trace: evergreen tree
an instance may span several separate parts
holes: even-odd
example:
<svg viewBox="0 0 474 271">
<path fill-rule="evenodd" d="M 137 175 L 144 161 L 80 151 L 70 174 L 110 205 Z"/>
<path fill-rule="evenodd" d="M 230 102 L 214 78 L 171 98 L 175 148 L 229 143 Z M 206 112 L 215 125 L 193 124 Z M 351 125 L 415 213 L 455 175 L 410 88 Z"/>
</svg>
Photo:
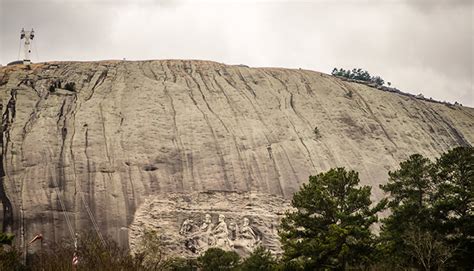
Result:
<svg viewBox="0 0 474 271">
<path fill-rule="evenodd" d="M 436 231 L 445 236 L 447 242 L 454 248 L 452 257 L 449 264 L 454 267 L 470 270 L 474 269 L 474 167 L 474 147 L 458 147 L 442 155 L 436 162 L 436 169 L 435 182 L 437 189 L 433 201 L 433 213 L 436 224 Z"/>
<path fill-rule="evenodd" d="M 219 248 L 209 248 L 204 254 L 198 257 L 198 262 L 200 266 L 202 271 L 212 271 L 231 270 L 235 270 L 239 263 L 240 258 L 238 254 L 232 251 L 228 252 L 223 250 Z"/>
<path fill-rule="evenodd" d="M 376 84 L 381 86 L 384 85 L 384 80 L 379 76 L 375 76 L 371 78 L 370 81 Z"/>
<path fill-rule="evenodd" d="M 282 221 L 280 234 L 284 252 L 285 266 L 298 266 L 306 270 L 325 269 L 343 269 L 349 266 L 363 265 L 369 261 L 374 249 L 374 237 L 369 228 L 377 219 L 376 213 L 383 208 L 385 202 L 381 202 L 375 207 L 371 208 L 372 201 L 370 200 L 371 188 L 367 186 L 359 187 L 359 176 L 355 171 L 347 171 L 343 168 L 336 168 L 309 178 L 309 182 L 303 185 L 300 191 L 294 194 L 292 204 L 296 211 L 287 213 Z"/>
<path fill-rule="evenodd" d="M 272 271 L 276 269 L 277 264 L 275 260 L 269 251 L 262 247 L 257 247 L 241 264 L 239 270 L 246 271 Z"/>
<path fill-rule="evenodd" d="M 430 160 L 418 154 L 409 157 L 407 161 L 400 163 L 400 169 L 389 173 L 389 179 L 387 184 L 379 187 L 389 194 L 388 201 L 388 206 L 392 212 L 390 216 L 383 220 L 381 235 L 381 242 L 380 247 L 383 251 L 384 255 L 384 259 L 391 259 L 394 264 L 402 266 L 411 266 L 415 260 L 412 254 L 406 254 L 409 249 L 405 241 L 406 235 L 409 230 L 416 226 L 419 231 L 428 231 L 431 225 L 430 214 L 432 211 L 430 205 L 431 200 L 430 197 L 433 187 L 433 175 L 434 165 Z"/>
<path fill-rule="evenodd" d="M 165 265 L 163 269 L 169 271 L 197 271 L 199 267 L 199 266 L 196 259 L 190 259 L 179 257 L 175 257 L 167 260 Z"/>
<path fill-rule="evenodd" d="M 473 256 L 474 247 L 474 152 L 472 147 L 460 147 L 443 154 L 434 164 L 428 159 L 418 154 L 410 156 L 408 160 L 400 163 L 400 169 L 389 173 L 389 180 L 387 184 L 380 187 L 389 194 L 388 203 L 391 213 L 389 217 L 383 220 L 380 247 L 385 260 L 389 259 L 399 267 L 418 268 L 426 270 L 441 269 L 449 267 L 453 269 L 472 270 L 474 266 Z"/>
</svg>

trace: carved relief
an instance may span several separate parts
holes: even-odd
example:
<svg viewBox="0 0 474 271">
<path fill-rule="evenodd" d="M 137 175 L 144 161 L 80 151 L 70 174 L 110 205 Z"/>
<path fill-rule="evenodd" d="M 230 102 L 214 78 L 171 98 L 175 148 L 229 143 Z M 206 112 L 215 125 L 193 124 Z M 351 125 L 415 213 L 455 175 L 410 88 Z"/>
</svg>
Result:
<svg viewBox="0 0 474 271">
<path fill-rule="evenodd" d="M 143 234 L 143 230 L 147 228 L 155 229 L 157 233 L 163 237 L 163 246 L 166 253 L 192 258 L 197 257 L 211 247 L 218 247 L 228 251 L 235 251 L 242 257 L 248 256 L 257 246 L 263 246 L 277 256 L 282 253 L 277 229 L 283 214 L 290 208 L 289 201 L 278 196 L 254 192 L 250 193 L 228 192 L 193 192 L 191 193 L 169 193 L 165 195 L 147 198 L 136 213 L 134 220 L 128 229 L 130 238 L 129 244 L 132 251 L 136 250 Z"/>
<path fill-rule="evenodd" d="M 225 215 L 219 213 L 217 224 L 213 225 L 211 214 L 206 214 L 200 227 L 197 227 L 192 219 L 185 219 L 181 226 L 179 233 L 185 237 L 184 244 L 188 250 L 194 253 L 200 253 L 211 247 L 218 247 L 226 250 L 241 249 L 250 252 L 257 246 L 260 244 L 262 237 L 250 224 L 249 218 L 245 217 L 243 219 L 239 230 L 239 225 L 233 221 L 227 224 Z"/>
<path fill-rule="evenodd" d="M 186 235 L 188 233 L 193 231 L 193 227 L 195 227 L 194 222 L 192 219 L 186 219 L 183 223 L 179 232 L 182 235 Z"/>
<path fill-rule="evenodd" d="M 250 225 L 249 219 L 248 218 L 244 218 L 243 220 L 243 224 L 239 232 L 239 237 L 241 237 L 237 240 L 239 241 L 239 245 L 243 247 L 248 250 L 251 250 L 259 244 L 261 239 L 255 232 Z"/>
</svg>

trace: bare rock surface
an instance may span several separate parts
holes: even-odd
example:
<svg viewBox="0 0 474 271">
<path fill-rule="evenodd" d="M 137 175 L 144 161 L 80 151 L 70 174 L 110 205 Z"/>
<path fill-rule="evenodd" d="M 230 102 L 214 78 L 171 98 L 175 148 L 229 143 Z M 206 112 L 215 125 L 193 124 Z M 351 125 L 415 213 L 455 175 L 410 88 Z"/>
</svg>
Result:
<svg viewBox="0 0 474 271">
<path fill-rule="evenodd" d="M 162 200 L 162 195 L 177 193 L 183 194 L 216 190 L 239 193 L 248 192 L 279 196 L 288 199 L 312 175 L 340 165 L 358 171 L 363 184 L 373 185 L 375 200 L 383 196 L 377 185 L 386 182 L 388 170 L 393 170 L 413 152 L 432 158 L 456 146 L 474 144 L 474 108 L 449 106 L 380 90 L 313 71 L 235 66 L 206 61 L 161 60 L 157 61 L 138 61 L 64 62 L 35 64 L 28 68 L 23 65 L 0 67 L 0 92 L 2 119 L 0 193 L 4 214 L 1 219 L 5 228 L 15 232 L 21 245 L 40 231 L 47 240 L 59 241 L 70 236 L 73 231 L 96 229 L 110 236 L 123 245 L 128 245 L 132 224 L 144 215 L 140 210 L 146 210 L 154 200 Z M 238 209 L 227 221 L 239 224 L 246 213 L 238 214 Z M 190 212 L 190 218 L 201 224 L 202 214 Z M 210 212 L 216 224 L 219 212 Z M 183 222 L 175 219 L 173 227 Z"/>
</svg>

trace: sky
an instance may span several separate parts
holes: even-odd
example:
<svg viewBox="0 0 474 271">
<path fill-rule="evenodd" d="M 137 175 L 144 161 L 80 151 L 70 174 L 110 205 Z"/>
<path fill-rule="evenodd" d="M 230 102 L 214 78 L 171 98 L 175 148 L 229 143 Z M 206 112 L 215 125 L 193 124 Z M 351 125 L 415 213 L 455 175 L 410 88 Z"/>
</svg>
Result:
<svg viewBox="0 0 474 271">
<path fill-rule="evenodd" d="M 34 28 L 36 33 L 31 58 L 33 62 L 77 60 L 84 61 L 114 59 L 140 60 L 159 59 L 194 59 L 209 60 L 230 64 L 243 64 L 253 67 L 273 67 L 300 68 L 330 73 L 334 67 L 349 69 L 361 68 L 381 77 L 402 91 L 419 94 L 442 101 L 458 102 L 474 108 L 473 70 L 474 56 L 474 1 L 469 0 L 222 0 L 15 0 L 0 0 L 0 64 L 4 65 L 19 58 L 19 30 Z"/>
</svg>

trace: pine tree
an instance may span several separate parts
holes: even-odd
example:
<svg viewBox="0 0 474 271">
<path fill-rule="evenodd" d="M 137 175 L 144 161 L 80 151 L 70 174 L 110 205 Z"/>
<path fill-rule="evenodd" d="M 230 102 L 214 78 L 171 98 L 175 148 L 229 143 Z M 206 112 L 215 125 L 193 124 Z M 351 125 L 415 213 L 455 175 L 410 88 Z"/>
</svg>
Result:
<svg viewBox="0 0 474 271">
<path fill-rule="evenodd" d="M 407 233 L 415 227 L 420 231 L 430 231 L 431 223 L 431 197 L 433 186 L 433 174 L 434 166 L 432 162 L 418 153 L 409 157 L 410 158 L 400 164 L 400 169 L 389 173 L 389 179 L 387 184 L 380 186 L 382 190 L 389 194 L 388 203 L 391 213 L 389 217 L 383 220 L 381 235 L 381 242 L 380 247 L 384 253 L 385 259 L 390 259 L 396 264 L 402 266 L 412 266 L 416 260 L 411 254 L 406 254 L 409 250 L 408 245 L 405 241 Z"/>
<path fill-rule="evenodd" d="M 336 168 L 309 178 L 309 182 L 303 185 L 300 191 L 294 194 L 292 204 L 296 211 L 287 213 L 282 221 L 280 234 L 284 251 L 284 257 L 285 265 L 299 266 L 307 270 L 322 269 L 343 269 L 349 266 L 363 265 L 369 261 L 374 249 L 374 237 L 369 228 L 377 219 L 376 213 L 383 208 L 384 202 L 379 203 L 376 207 L 371 208 L 372 201 L 370 200 L 371 188 L 367 186 L 359 187 L 359 180 L 358 173 L 354 171 L 347 171 L 343 168 Z"/>
<path fill-rule="evenodd" d="M 461 268 L 466 270 L 470 270 L 474 269 L 474 171 L 474 147 L 458 147 L 442 155 L 436 162 L 436 169 L 435 182 L 437 189 L 433 199 L 433 213 L 436 224 L 436 231 L 446 237 L 446 242 L 453 247 L 453 256 L 448 264 L 453 268 Z"/>
<path fill-rule="evenodd" d="M 272 271 L 277 268 L 277 264 L 274 258 L 270 252 L 263 247 L 257 247 L 240 265 L 239 270 L 246 271 Z"/>
<path fill-rule="evenodd" d="M 212 247 L 206 250 L 204 254 L 198 257 L 197 260 L 200 266 L 202 271 L 208 271 L 233 270 L 238 267 L 240 258 L 236 252 L 232 251 L 225 251 L 219 248 Z"/>
<path fill-rule="evenodd" d="M 393 263 L 405 268 L 417 268 L 427 270 L 449 268 L 453 269 L 472 270 L 474 266 L 474 261 L 472 257 L 474 250 L 474 152 L 472 147 L 458 147 L 444 154 L 434 163 L 428 159 L 418 154 L 410 156 L 408 160 L 400 163 L 400 169 L 389 173 L 390 178 L 387 184 L 380 187 L 389 194 L 388 203 L 391 213 L 383 222 L 379 247 L 385 260 L 390 259 Z"/>
</svg>

